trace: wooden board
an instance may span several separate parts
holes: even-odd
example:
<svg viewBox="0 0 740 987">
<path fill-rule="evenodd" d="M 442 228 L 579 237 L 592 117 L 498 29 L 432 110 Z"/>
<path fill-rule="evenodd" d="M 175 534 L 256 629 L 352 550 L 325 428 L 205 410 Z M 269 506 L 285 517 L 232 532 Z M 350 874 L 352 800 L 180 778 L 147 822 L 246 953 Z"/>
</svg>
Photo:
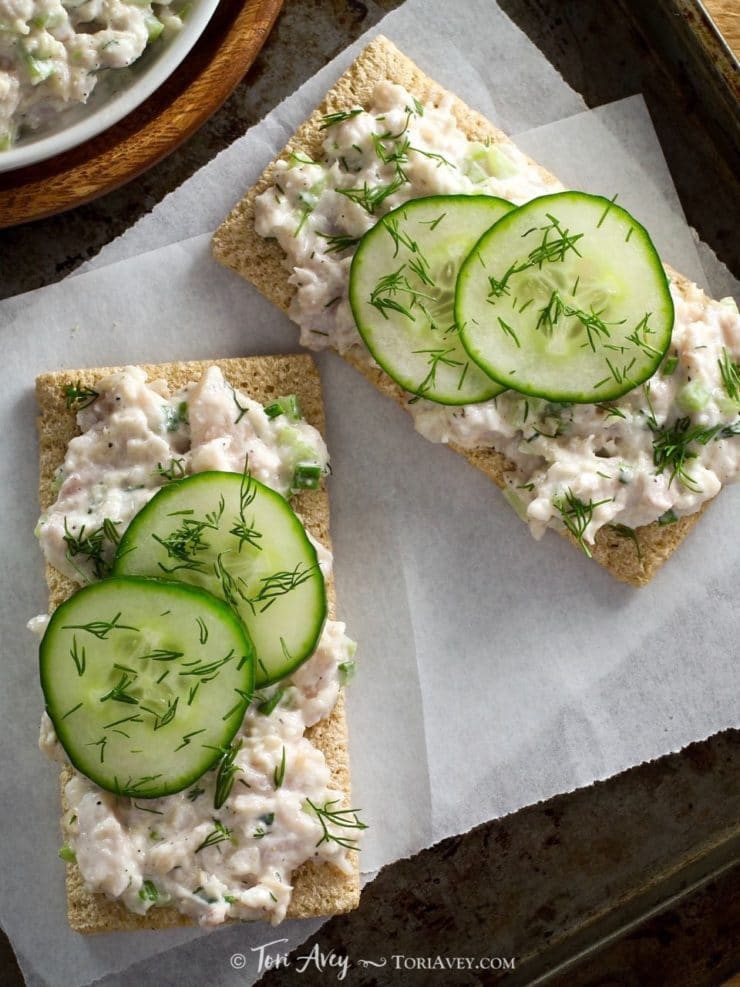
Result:
<svg viewBox="0 0 740 987">
<path fill-rule="evenodd" d="M 704 5 L 717 27 L 736 56 L 740 57 L 740 3 L 736 0 L 704 0 Z"/>
<path fill-rule="evenodd" d="M 184 61 L 158 90 L 139 107 L 118 123 L 90 141 L 46 161 L 0 175 L 0 228 L 52 215 L 83 204 L 128 182 L 171 153 L 218 109 L 245 74 L 263 45 L 283 4 L 282 0 L 221 0 L 206 30 Z"/>
</svg>

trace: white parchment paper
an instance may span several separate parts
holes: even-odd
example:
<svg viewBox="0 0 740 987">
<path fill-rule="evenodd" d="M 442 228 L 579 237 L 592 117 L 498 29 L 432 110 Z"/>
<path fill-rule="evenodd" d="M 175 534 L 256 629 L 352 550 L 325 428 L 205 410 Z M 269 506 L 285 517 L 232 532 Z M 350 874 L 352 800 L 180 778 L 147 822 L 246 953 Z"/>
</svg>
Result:
<svg viewBox="0 0 740 987">
<path fill-rule="evenodd" d="M 415 435 L 409 417 L 332 354 L 320 357 L 334 470 L 330 487 L 340 608 L 360 647 L 360 671 L 349 695 L 355 801 L 370 824 L 362 866 L 368 871 L 472 825 L 675 749 L 737 722 L 736 626 L 730 589 L 740 558 L 738 542 L 725 536 L 737 526 L 740 490 L 727 490 L 653 586 L 638 591 L 622 586 L 551 533 L 538 546 L 489 481 L 454 454 Z M 158 982 L 201 983 L 205 974 L 224 986 L 250 984 L 257 972 L 255 946 L 286 936 L 281 952 L 310 934 L 319 923 L 291 923 L 277 930 L 240 925 L 201 938 L 195 930 L 82 938 L 67 930 L 63 899 L 63 869 L 53 855 L 59 841 L 56 772 L 35 750 L 41 696 L 37 681 L 34 643 L 23 629 L 24 619 L 46 606 L 40 563 L 32 532 L 37 512 L 32 377 L 49 368 L 293 351 L 295 327 L 245 283 L 210 260 L 207 235 L 173 243 L 213 227 L 349 61 L 347 53 L 194 178 L 130 233 L 102 252 L 109 265 L 0 305 L 0 337 L 5 352 L 0 404 L 5 423 L 2 451 L 5 560 L 0 615 L 6 661 L 6 688 L 0 698 L 6 786 L 1 804 L 2 923 L 16 945 L 30 984 L 70 986 L 105 977 L 111 986 L 155 975 Z M 638 98 L 542 127 L 519 137 L 522 146 L 573 185 L 619 197 L 650 229 L 666 259 L 703 282 L 700 265 L 643 103 Z M 491 38 L 459 36 L 457 44 L 438 51 L 444 5 L 411 1 L 380 27 L 435 76 L 515 132 L 578 110 L 581 103 L 496 8 L 484 3 Z M 543 95 L 528 102 L 521 96 L 533 79 Z M 246 956 L 244 969 L 229 963 L 235 952 Z M 561 149 L 583 148 L 576 161 Z M 514 64 L 510 45 L 522 53 Z"/>
</svg>

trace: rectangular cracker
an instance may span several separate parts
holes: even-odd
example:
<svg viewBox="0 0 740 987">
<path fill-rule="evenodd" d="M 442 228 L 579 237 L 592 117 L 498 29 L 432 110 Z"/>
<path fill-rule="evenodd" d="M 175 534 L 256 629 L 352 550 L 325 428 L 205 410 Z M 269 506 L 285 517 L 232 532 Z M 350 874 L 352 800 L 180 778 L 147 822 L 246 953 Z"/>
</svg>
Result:
<svg viewBox="0 0 740 987">
<path fill-rule="evenodd" d="M 325 132 L 321 130 L 322 118 L 329 113 L 370 106 L 374 87 L 378 81 L 388 80 L 401 85 L 422 102 L 434 102 L 447 93 L 440 85 L 427 76 L 386 38 L 380 36 L 371 42 L 329 92 L 321 104 L 295 134 L 275 160 L 287 159 L 291 153 L 301 153 L 312 158 L 320 158 Z M 234 208 L 213 236 L 213 254 L 217 260 L 251 282 L 266 297 L 287 314 L 295 289 L 288 282 L 289 272 L 284 263 L 285 256 L 276 241 L 262 238 L 254 228 L 254 204 L 256 197 L 273 184 L 276 160 L 267 167 L 256 184 Z M 611 526 L 604 526 L 598 531 L 592 551 L 593 558 L 618 579 L 636 586 L 646 585 L 660 566 L 675 551 L 706 508 L 706 503 L 700 510 L 664 527 L 655 522 L 636 530 L 639 552 L 635 540 L 622 536 Z M 452 108 L 460 129 L 472 140 L 491 139 L 495 144 L 511 143 L 510 139 L 483 116 L 456 97 Z M 494 449 L 465 449 L 451 443 L 451 447 L 503 489 L 505 472 L 509 465 L 504 457 Z M 350 352 L 343 356 L 382 392 L 405 406 L 404 392 L 380 369 L 369 365 L 354 353 Z M 690 282 L 671 269 L 666 268 L 679 291 L 685 291 Z M 557 184 L 557 180 L 536 162 L 532 162 L 547 183 Z M 562 535 L 580 549 L 577 541 L 569 531 L 561 531 Z"/>
<path fill-rule="evenodd" d="M 282 394 L 296 393 L 307 421 L 324 434 L 325 422 L 319 374 L 311 357 L 303 354 L 143 366 L 150 379 L 165 379 L 173 391 L 199 376 L 211 365 L 219 366 L 228 382 L 263 404 Z M 79 382 L 87 386 L 121 367 L 47 373 L 36 378 L 36 391 L 39 408 L 40 479 L 39 492 L 42 511 L 56 499 L 52 487 L 54 473 L 64 459 L 69 440 L 78 433 L 74 412 L 66 408 L 65 387 Z M 164 928 L 195 923 L 171 907 L 153 908 L 145 917 L 129 912 L 122 904 L 87 890 L 76 865 L 67 865 L 67 903 L 70 926 L 76 931 L 85 933 Z M 354 872 L 347 876 L 327 864 L 306 863 L 294 874 L 294 889 L 287 918 L 303 918 L 339 914 L 356 908 L 359 902 L 359 863 L 354 853 Z M 307 730 L 306 736 L 324 753 L 332 774 L 333 786 L 344 793 L 346 806 L 350 804 L 350 777 L 347 726 L 342 692 L 331 715 Z M 301 492 L 298 506 L 302 519 L 313 536 L 331 549 L 328 495 L 324 486 L 319 490 Z M 78 587 L 51 566 L 45 566 L 50 599 L 50 612 Z M 335 601 L 332 579 L 327 586 L 332 615 Z M 61 776 L 62 790 L 71 770 L 65 767 Z"/>
</svg>

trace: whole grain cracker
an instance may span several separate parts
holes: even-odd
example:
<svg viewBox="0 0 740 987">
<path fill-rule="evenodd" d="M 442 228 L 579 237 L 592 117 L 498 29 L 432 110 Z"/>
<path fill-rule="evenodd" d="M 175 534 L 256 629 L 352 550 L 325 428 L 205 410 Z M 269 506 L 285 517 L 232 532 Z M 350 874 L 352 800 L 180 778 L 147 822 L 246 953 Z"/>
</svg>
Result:
<svg viewBox="0 0 740 987">
<path fill-rule="evenodd" d="M 273 184 L 277 160 L 285 160 L 293 153 L 301 152 L 314 159 L 320 156 L 325 135 L 321 119 L 329 113 L 370 106 L 374 85 L 383 79 L 400 84 L 423 103 L 435 103 L 448 94 L 444 88 L 426 75 L 385 37 L 379 35 L 364 50 L 328 93 L 320 105 L 297 131 L 275 160 L 268 165 L 257 182 L 235 206 L 213 236 L 213 254 L 217 260 L 251 282 L 270 301 L 287 313 L 296 288 L 288 282 L 290 272 L 285 265 L 285 255 L 276 241 L 262 238 L 254 228 L 254 205 L 256 197 Z M 708 506 L 708 501 L 700 510 L 669 525 L 661 525 L 657 522 L 636 529 L 634 538 L 622 535 L 618 526 L 604 526 L 597 533 L 591 555 L 616 578 L 636 586 L 646 585 L 661 565 L 672 555 Z M 512 144 L 510 138 L 480 114 L 455 97 L 452 104 L 452 111 L 461 130 L 472 140 L 488 139 L 497 144 Z M 450 447 L 484 473 L 501 489 L 505 489 L 504 474 L 512 465 L 494 449 L 465 449 L 451 442 Z M 342 356 L 379 389 L 404 407 L 408 401 L 404 393 L 381 369 L 372 366 L 358 349 Z M 691 283 L 666 265 L 666 270 L 680 292 L 684 294 Z M 535 162 L 528 159 L 554 191 L 560 187 L 558 180 Z M 569 531 L 561 530 L 560 534 L 580 549 L 579 543 Z"/>
<path fill-rule="evenodd" d="M 209 366 L 218 365 L 227 381 L 264 405 L 281 394 L 296 393 L 306 420 L 324 434 L 325 421 L 319 376 L 311 356 L 300 354 L 142 366 L 150 380 L 164 379 L 172 391 L 201 376 Z M 43 511 L 54 501 L 53 477 L 63 460 L 71 437 L 79 433 L 73 412 L 67 407 L 66 387 L 74 384 L 93 387 L 96 381 L 121 368 L 99 368 L 47 373 L 36 378 L 36 393 L 40 413 L 38 421 L 40 461 L 39 499 Z M 153 908 L 143 917 L 128 911 L 121 903 L 88 891 L 75 863 L 67 865 L 67 904 L 70 927 L 83 933 L 166 928 L 194 923 L 172 907 Z M 286 917 L 303 918 L 343 913 L 356 907 L 359 901 L 359 862 L 353 854 L 354 869 L 348 876 L 330 865 L 307 862 L 294 873 L 294 890 Z M 330 715 L 306 731 L 306 735 L 323 753 L 331 770 L 333 786 L 344 793 L 344 805 L 350 805 L 350 778 L 347 727 L 343 693 Z M 328 494 L 323 486 L 320 490 L 303 492 L 294 504 L 309 532 L 330 549 Z M 77 588 L 73 582 L 49 565 L 45 566 L 51 612 Z M 63 812 L 66 808 L 63 791 L 72 769 L 66 767 L 61 774 Z M 334 587 L 331 578 L 327 586 L 331 614 L 334 610 Z"/>
</svg>

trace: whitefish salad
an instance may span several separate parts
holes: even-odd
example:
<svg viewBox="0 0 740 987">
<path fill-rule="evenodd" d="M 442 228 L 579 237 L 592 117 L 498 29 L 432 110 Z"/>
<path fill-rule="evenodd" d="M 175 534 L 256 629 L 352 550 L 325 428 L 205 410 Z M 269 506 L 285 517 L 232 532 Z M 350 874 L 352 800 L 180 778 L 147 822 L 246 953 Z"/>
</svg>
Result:
<svg viewBox="0 0 740 987">
<path fill-rule="evenodd" d="M 141 2 L 137 0 L 0 0 L 0 150 L 8 149 L 20 138 L 43 128 L 72 106 L 86 103 L 101 77 L 115 78 L 115 71 L 132 66 L 153 42 L 173 36 L 180 30 L 190 4 L 180 0 Z"/>
<path fill-rule="evenodd" d="M 287 498 L 305 489 L 316 489 L 328 469 L 328 453 L 319 432 L 304 419 L 296 395 L 284 395 L 263 406 L 229 384 L 217 366 L 176 392 L 131 366 L 89 386 L 69 385 L 65 394 L 80 427 L 56 476 L 57 499 L 39 520 L 37 532 L 46 560 L 81 586 L 47 618 L 34 618 L 34 629 L 43 634 L 40 650 L 41 679 L 46 705 L 39 743 L 48 756 L 68 765 L 61 858 L 75 863 L 88 890 L 119 901 L 137 915 L 166 904 L 205 926 L 231 919 L 282 921 L 290 905 L 294 872 L 309 860 L 349 874 L 364 824 L 334 786 L 326 756 L 305 732 L 330 714 L 354 668 L 354 646 L 341 622 L 328 618 L 326 585 L 332 554 L 309 534 Z"/>
</svg>

